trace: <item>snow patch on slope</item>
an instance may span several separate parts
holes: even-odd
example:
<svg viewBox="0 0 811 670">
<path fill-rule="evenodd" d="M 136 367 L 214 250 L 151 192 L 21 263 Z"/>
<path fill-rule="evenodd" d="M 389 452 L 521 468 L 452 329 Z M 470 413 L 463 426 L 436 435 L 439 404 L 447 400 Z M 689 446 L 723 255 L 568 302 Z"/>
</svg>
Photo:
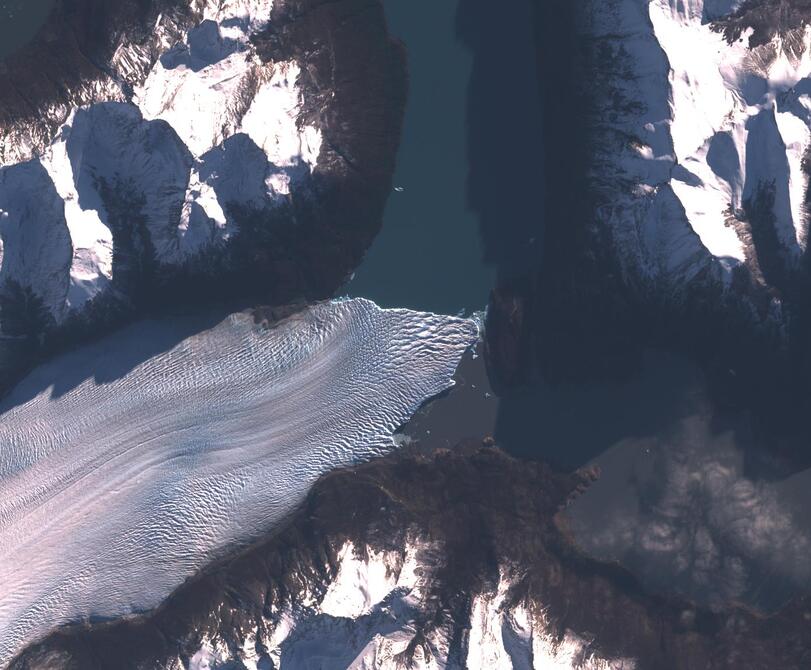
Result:
<svg viewBox="0 0 811 670">
<path fill-rule="evenodd" d="M 597 223 L 612 234 L 624 273 L 632 279 L 638 277 L 649 283 L 665 282 L 675 286 L 691 280 L 698 274 L 710 268 L 709 256 L 704 245 L 688 219 L 684 207 L 674 191 L 671 180 L 675 162 L 673 142 L 669 130 L 671 114 L 668 95 L 668 62 L 654 36 L 646 0 L 619 0 L 611 3 L 589 3 L 586 30 L 590 37 L 604 45 L 609 77 L 595 81 L 599 104 L 605 106 L 604 123 L 597 144 L 598 160 L 591 173 L 595 191 L 601 202 L 597 212 Z"/>
<path fill-rule="evenodd" d="M 237 132 L 244 132 L 264 150 L 271 164 L 278 167 L 289 167 L 303 160 L 312 170 L 316 165 L 321 142 L 320 131 L 309 124 L 299 128 L 297 120 L 301 107 L 301 96 L 297 86 L 300 69 L 295 61 L 263 64 L 256 55 L 248 39 L 250 30 L 263 29 L 269 16 L 271 3 L 236 2 L 206 7 L 204 21 L 188 33 L 185 42 L 177 45 L 161 57 L 142 86 L 137 89 L 134 100 L 148 119 L 162 118 L 171 124 L 195 156 L 200 156 Z"/>
<path fill-rule="evenodd" d="M 207 21 L 189 32 L 187 42 L 172 49 L 159 59 L 142 86 L 136 90 L 134 101 L 147 119 L 163 119 L 171 125 L 195 156 L 199 156 L 236 132 L 245 109 L 245 100 L 251 96 L 260 67 L 252 61 L 244 46 L 236 42 L 230 43 L 221 36 L 219 24 Z"/>
<path fill-rule="evenodd" d="M 296 85 L 300 72 L 300 67 L 295 62 L 280 63 L 267 80 L 262 83 L 242 122 L 242 130 L 247 133 L 266 154 L 273 165 L 280 167 L 291 167 L 302 161 L 312 170 L 316 167 L 322 139 L 320 130 L 312 126 L 304 126 L 299 132 L 296 121 L 300 108 L 300 98 Z"/>
<path fill-rule="evenodd" d="M 11 281 L 31 290 L 42 299 L 46 307 L 56 319 L 62 315 L 69 289 L 68 274 L 71 263 L 71 241 L 65 218 L 64 205 L 46 171 L 37 161 L 0 169 L 0 236 L 3 252 L 0 256 L 0 287 Z"/>
<path fill-rule="evenodd" d="M 397 560 L 393 552 L 378 552 L 370 549 L 365 557 L 356 556 L 357 548 L 348 541 L 339 553 L 339 568 L 336 577 L 329 587 L 320 607 L 321 611 L 332 616 L 356 618 L 369 611 L 371 607 L 379 603 L 397 586 L 399 581 L 395 571 Z"/>
<path fill-rule="evenodd" d="M 227 645 L 222 641 L 213 640 L 206 638 L 203 642 L 200 649 L 193 655 L 189 661 L 189 670 L 212 670 L 226 663 L 229 658 L 229 653 Z"/>
<path fill-rule="evenodd" d="M 243 35 L 247 32 L 261 30 L 268 25 L 273 4 L 273 0 L 194 0 L 196 4 L 202 8 L 204 19 L 211 20 L 229 25 L 236 34 Z"/>
<path fill-rule="evenodd" d="M 702 2 L 685 3 L 655 0 L 649 6 L 655 34 L 670 63 L 672 121 L 670 126 L 676 161 L 700 178 L 693 183 L 679 182 L 677 192 L 708 249 L 716 256 L 731 255 L 741 261 L 745 260 L 740 242 L 733 244 L 733 228 L 723 228 L 724 213 L 727 208 L 739 209 L 746 197 L 754 192 L 759 184 L 776 180 L 778 186 L 785 185 L 786 193 L 779 193 L 775 203 L 776 227 L 785 247 L 795 253 L 805 241 L 806 219 L 804 205 L 807 177 L 802 169 L 802 159 L 811 141 L 808 125 L 788 112 L 778 111 L 777 99 L 811 74 L 811 29 L 805 29 L 802 52 L 799 57 L 785 49 L 779 36 L 772 45 L 751 50 L 748 45 L 751 29 L 730 46 L 722 34 L 703 21 Z M 723 132 L 733 141 L 738 166 L 731 172 L 714 170 L 708 156 L 714 137 Z M 740 188 L 744 183 L 747 191 L 742 194 Z M 756 152 L 747 157 L 747 150 Z"/>
<path fill-rule="evenodd" d="M 146 228 L 158 262 L 170 262 L 178 258 L 177 213 L 182 209 L 192 164 L 191 156 L 172 128 L 164 122 L 144 120 L 136 107 L 119 103 L 101 103 L 76 112 L 71 129 L 65 128 L 67 151 L 71 158 L 80 208 L 95 211 L 108 228 L 115 230 Z"/>
<path fill-rule="evenodd" d="M 496 590 L 476 595 L 473 600 L 466 666 L 469 670 L 520 670 L 527 669 L 550 670 L 554 669 L 611 670 L 632 670 L 637 666 L 632 659 L 604 659 L 590 649 L 587 641 L 567 629 L 560 638 L 550 630 L 550 626 L 538 604 L 523 602 L 513 606 L 508 604 L 508 595 L 515 582 L 503 570 Z"/>
<path fill-rule="evenodd" d="M 667 56 L 670 67 L 669 74 L 671 118 L 669 126 L 673 144 L 674 163 L 682 168 L 683 172 L 675 173 L 671 185 L 686 211 L 687 218 L 707 249 L 713 256 L 733 258 L 740 262 L 745 262 L 744 249 L 733 228 L 725 226 L 725 211 L 731 205 L 740 209 L 740 193 L 733 194 L 729 182 L 715 174 L 708 166 L 706 158 L 714 134 L 732 129 L 733 120 L 729 118 L 730 111 L 739 109 L 739 97 L 726 86 L 721 71 L 722 64 L 731 58 L 722 35 L 714 32 L 704 23 L 701 3 L 671 3 L 667 0 L 653 0 L 649 6 L 650 16 L 656 37 Z M 744 45 L 735 45 L 731 57 L 739 60 L 746 51 Z M 740 134 L 730 134 L 733 139 L 739 138 Z M 738 146 L 739 163 L 742 163 Z"/>
<path fill-rule="evenodd" d="M 67 148 L 67 141 L 74 118 L 73 114 L 52 145 L 40 160 L 51 179 L 58 194 L 64 203 L 64 213 L 73 248 L 73 260 L 70 270 L 70 289 L 66 305 L 68 309 L 77 309 L 104 289 L 112 278 L 113 237 L 109 227 L 101 220 L 98 211 L 80 206 L 73 166 Z"/>
</svg>

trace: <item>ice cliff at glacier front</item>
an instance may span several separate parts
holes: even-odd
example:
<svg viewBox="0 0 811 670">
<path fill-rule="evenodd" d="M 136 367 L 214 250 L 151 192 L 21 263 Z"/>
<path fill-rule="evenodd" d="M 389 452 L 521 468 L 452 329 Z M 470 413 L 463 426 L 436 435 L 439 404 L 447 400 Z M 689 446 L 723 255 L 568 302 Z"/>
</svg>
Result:
<svg viewBox="0 0 811 670">
<path fill-rule="evenodd" d="M 246 314 L 236 315 L 151 357 L 143 348 L 183 330 L 184 319 L 140 323 L 108 339 L 53 361 L 29 374 L 0 407 L 0 666 L 21 648 L 59 624 L 92 616 L 111 617 L 155 606 L 174 588 L 224 549 L 252 539 L 274 527 L 302 501 L 310 486 L 326 471 L 393 450 L 392 434 L 424 401 L 448 388 L 460 357 L 479 337 L 473 321 L 400 310 L 383 310 L 364 300 L 319 304 L 268 329 Z M 343 599 L 337 593 L 332 600 L 341 608 Z"/>
<path fill-rule="evenodd" d="M 666 0 L 616 0 L 606 3 L 590 3 L 585 31 L 603 50 L 609 73 L 597 104 L 605 114 L 597 135 L 598 162 L 593 173 L 599 200 L 597 224 L 611 232 L 624 274 L 637 284 L 680 291 L 699 278 L 724 288 L 745 282 L 741 273 L 749 274 L 753 285 L 790 293 L 806 249 L 809 129 L 811 58 L 811 31 L 800 9 L 790 25 L 781 24 L 781 8 L 768 1 L 749 3 Z M 781 309 L 775 298 L 770 312 Z"/>
</svg>

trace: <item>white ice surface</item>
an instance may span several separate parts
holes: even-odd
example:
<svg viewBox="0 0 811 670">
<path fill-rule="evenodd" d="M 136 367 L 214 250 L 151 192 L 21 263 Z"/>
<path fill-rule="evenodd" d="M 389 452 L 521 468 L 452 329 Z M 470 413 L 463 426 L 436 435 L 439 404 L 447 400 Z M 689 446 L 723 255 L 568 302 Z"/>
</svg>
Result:
<svg viewBox="0 0 811 670">
<path fill-rule="evenodd" d="M 61 623 L 90 615 L 113 616 L 151 607 L 220 550 L 268 530 L 299 503 L 317 477 L 328 470 L 394 449 L 392 433 L 428 398 L 447 388 L 462 354 L 479 336 L 473 321 L 401 310 L 382 310 L 366 300 L 319 305 L 271 330 L 260 329 L 247 315 L 236 315 L 212 328 L 173 344 L 185 326 L 180 322 L 142 323 L 35 370 L 0 407 L 0 666 L 24 645 Z"/>
</svg>

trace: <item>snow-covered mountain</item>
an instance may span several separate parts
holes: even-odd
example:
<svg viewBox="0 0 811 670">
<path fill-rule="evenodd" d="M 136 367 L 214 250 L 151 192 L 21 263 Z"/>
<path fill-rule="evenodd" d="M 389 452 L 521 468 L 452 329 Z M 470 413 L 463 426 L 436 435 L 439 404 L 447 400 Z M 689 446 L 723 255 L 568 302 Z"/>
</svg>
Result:
<svg viewBox="0 0 811 670">
<path fill-rule="evenodd" d="M 246 669 L 327 667 L 356 670 L 443 670 L 447 668 L 465 668 L 469 670 L 544 670 L 548 668 L 595 670 L 632 670 L 637 666 L 632 659 L 606 659 L 590 647 L 590 642 L 569 630 L 557 635 L 544 614 L 544 606 L 530 599 L 513 601 L 521 577 L 503 573 L 495 583 L 469 595 L 469 610 L 462 616 L 425 630 L 420 628 L 431 615 L 431 598 L 437 571 L 443 559 L 440 543 L 428 543 L 425 538 L 412 538 L 398 551 L 377 551 L 370 547 L 357 547 L 349 540 L 338 549 L 334 576 L 327 586 L 312 584 L 315 593 L 304 593 L 304 600 L 272 614 L 269 624 L 247 632 L 241 647 L 234 648 L 232 635 L 203 636 L 198 650 L 187 660 L 189 670 L 229 667 L 228 663 L 240 663 Z M 185 668 L 182 656 L 165 663 L 167 670 Z M 462 646 L 454 638 L 459 628 L 465 629 L 467 638 Z"/>
<path fill-rule="evenodd" d="M 806 2 L 667 0 L 613 0 L 575 3 L 547 0 L 536 3 L 537 59 L 542 102 L 542 193 L 553 194 L 540 201 L 536 242 L 516 251 L 530 256 L 529 269 L 505 270 L 490 309 L 491 352 L 502 360 L 492 363 L 507 384 L 523 383 L 534 374 L 565 378 L 627 373 L 638 365 L 645 347 L 667 347 L 700 362 L 710 376 L 715 396 L 727 404 L 752 407 L 775 428 L 786 427 L 802 413 L 797 404 L 808 392 L 811 277 L 807 245 L 811 126 L 811 9 Z M 538 360 L 537 371 L 529 374 L 521 361 Z"/>
<path fill-rule="evenodd" d="M 783 3 L 686 0 L 619 0 L 590 4 L 585 31 L 607 51 L 610 78 L 600 89 L 611 94 L 603 99 L 604 126 L 598 130 L 600 163 L 592 175 L 601 194 L 596 224 L 607 228 L 615 241 L 623 272 L 634 281 L 659 290 L 677 291 L 699 278 L 733 290 L 751 282 L 753 289 L 774 288 L 768 316 L 781 318 L 782 293 L 790 293 L 806 252 L 808 179 L 807 154 L 811 142 L 810 119 L 811 31 L 802 12 L 786 17 Z"/>
<path fill-rule="evenodd" d="M 290 194 L 291 184 L 316 168 L 322 137 L 317 127 L 298 121 L 304 99 L 297 83 L 301 68 L 295 61 L 263 62 L 249 38 L 268 27 L 272 3 L 267 0 L 239 3 L 212 1 L 191 8 L 201 20 L 190 27 L 179 41 L 168 46 L 147 72 L 129 69 L 96 96 L 91 104 L 72 108 L 48 147 L 17 145 L 12 160 L 32 154 L 30 160 L 1 168 L 0 208 L 2 243 L 0 282 L 13 281 L 33 289 L 58 323 L 108 287 L 113 279 L 116 236 L 139 237 L 137 253 L 150 253 L 159 265 L 178 265 L 194 254 L 228 240 L 237 225 L 225 212 L 233 204 L 263 210 Z M 116 59 L 121 60 L 128 45 L 123 43 Z M 73 256 L 66 274 L 65 256 Z M 54 205 L 40 208 L 41 199 Z"/>
<path fill-rule="evenodd" d="M 82 62 L 82 76 L 57 96 L 32 90 L 29 111 L 0 70 L 0 234 L 2 242 L 0 334 L 13 338 L 65 333 L 162 300 L 261 293 L 277 302 L 328 295 L 354 267 L 374 234 L 390 179 L 402 98 L 402 65 L 379 22 L 366 23 L 380 5 L 370 0 L 289 0 L 228 2 L 164 1 L 129 19 Z M 754 405 L 768 400 L 805 421 L 786 401 L 803 372 L 808 286 L 807 248 L 811 102 L 811 7 L 781 0 L 540 0 L 539 46 L 545 102 L 544 209 L 543 261 L 530 278 L 516 270 L 495 293 L 488 317 L 488 360 L 495 379 L 522 382 L 538 373 L 532 366 L 594 372 L 593 352 L 622 353 L 627 341 L 672 345 L 708 361 Z M 255 547 L 210 565 L 145 616 L 76 625 L 33 645 L 12 663 L 12 668 L 336 669 L 577 668 L 799 668 L 811 649 L 809 601 L 801 599 L 769 618 L 735 607 L 710 611 L 681 600 L 650 597 L 628 572 L 587 559 L 574 548 L 556 514 L 589 478 L 586 473 L 559 477 L 540 464 L 519 463 L 490 448 L 388 459 L 323 477 L 283 530 L 261 538 Z M 2 519 L 21 558 L 26 542 L 37 543 L 42 569 L 6 614 L 26 642 L 28 614 L 54 613 L 52 624 L 95 613 L 106 616 L 150 607 L 203 560 L 183 543 L 192 522 L 147 548 L 148 562 L 189 560 L 183 573 L 135 572 L 156 589 L 149 602 L 104 602 L 71 577 L 96 559 L 80 539 L 116 535 L 60 504 L 63 482 L 35 476 L 41 461 L 68 481 L 83 479 L 81 466 L 59 469 L 59 444 L 78 454 L 77 430 L 94 436 L 89 454 L 106 467 L 109 454 L 138 471 L 119 439 L 106 442 L 104 414 L 74 427 L 75 406 L 125 412 L 81 383 L 51 401 L 38 391 L 16 414 L 8 442 L 29 469 L 5 472 L 8 481 L 36 478 L 43 507 L 32 514 L 68 520 L 52 534 L 11 505 Z M 441 383 L 367 403 L 363 393 L 336 399 L 332 415 L 310 412 L 323 389 L 309 384 L 310 403 L 294 383 L 279 415 L 302 433 L 345 445 L 339 429 L 370 430 L 394 413 L 400 421 Z M 164 461 L 146 464 L 172 481 L 169 511 L 204 505 L 221 489 L 184 491 L 197 470 L 173 468 L 190 455 L 151 435 L 155 403 L 137 376 L 124 391 L 146 403 L 134 439 L 154 446 Z M 278 495 L 266 493 L 259 467 L 229 479 L 230 536 L 205 548 L 223 547 L 270 502 L 287 514 L 300 499 L 302 481 Z M 312 338 L 333 353 L 304 364 L 373 381 L 389 371 L 373 357 L 358 361 L 319 331 Z M 200 385 L 219 399 L 219 383 L 257 382 L 248 399 L 272 392 L 249 366 L 221 372 L 216 354 Z M 126 483 L 89 476 L 83 500 L 130 495 Z M 233 454 L 202 450 L 214 462 L 265 454 L 252 431 Z M 218 415 L 203 426 L 218 440 L 228 438 L 232 418 Z M 36 403 L 66 410 L 47 421 L 59 440 L 36 423 Z M 268 442 L 286 457 L 305 458 L 273 433 Z M 352 419 L 356 407 L 375 409 L 369 422 Z M 183 347 L 168 356 L 173 365 L 184 366 Z M 109 552 L 120 558 L 128 545 L 112 542 Z M 196 408 L 176 401 L 181 418 Z M 49 31 L 37 45 L 48 56 Z M 20 558 L 15 575 L 30 567 Z"/>
<path fill-rule="evenodd" d="M 59 328 L 94 330 L 101 322 L 166 303 L 261 296 L 266 303 L 329 297 L 352 271 L 376 232 L 390 184 L 404 98 L 404 75 L 400 51 L 386 36 L 381 6 L 366 0 L 275 0 L 159 0 L 134 6 L 124 0 L 101 9 L 88 0 L 59 6 L 35 42 L 5 64 L 0 76 L 10 79 L 0 93 L 0 335 L 39 338 Z M 54 75 L 43 62 L 60 49 L 67 64 Z M 94 21 L 106 21 L 101 37 L 76 33 Z M 20 92 L 14 68 L 24 69 L 32 92 Z M 95 9 L 103 18 L 84 16 Z"/>
</svg>

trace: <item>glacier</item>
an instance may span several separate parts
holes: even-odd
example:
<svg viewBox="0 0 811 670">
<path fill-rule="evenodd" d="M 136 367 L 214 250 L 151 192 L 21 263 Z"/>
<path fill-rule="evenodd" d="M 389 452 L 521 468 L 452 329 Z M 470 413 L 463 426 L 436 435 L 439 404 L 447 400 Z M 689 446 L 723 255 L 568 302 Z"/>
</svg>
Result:
<svg viewBox="0 0 811 670">
<path fill-rule="evenodd" d="M 181 338 L 191 317 L 142 322 L 37 368 L 0 404 L 0 659 L 3 666 L 26 645 L 60 624 L 84 619 L 114 617 L 154 607 L 179 584 L 225 550 L 266 533 L 295 509 L 317 478 L 328 471 L 392 451 L 396 445 L 391 435 L 428 399 L 449 388 L 460 358 L 480 337 L 475 321 L 398 309 L 385 310 L 364 299 L 318 304 L 270 326 L 249 313 L 238 313 L 201 332 Z M 327 601 L 327 611 L 362 611 L 389 588 L 381 569 L 346 564 L 347 574 Z M 353 593 L 354 574 L 378 574 L 361 603 Z M 161 354 L 149 351 L 150 342 L 173 342 Z"/>
</svg>

